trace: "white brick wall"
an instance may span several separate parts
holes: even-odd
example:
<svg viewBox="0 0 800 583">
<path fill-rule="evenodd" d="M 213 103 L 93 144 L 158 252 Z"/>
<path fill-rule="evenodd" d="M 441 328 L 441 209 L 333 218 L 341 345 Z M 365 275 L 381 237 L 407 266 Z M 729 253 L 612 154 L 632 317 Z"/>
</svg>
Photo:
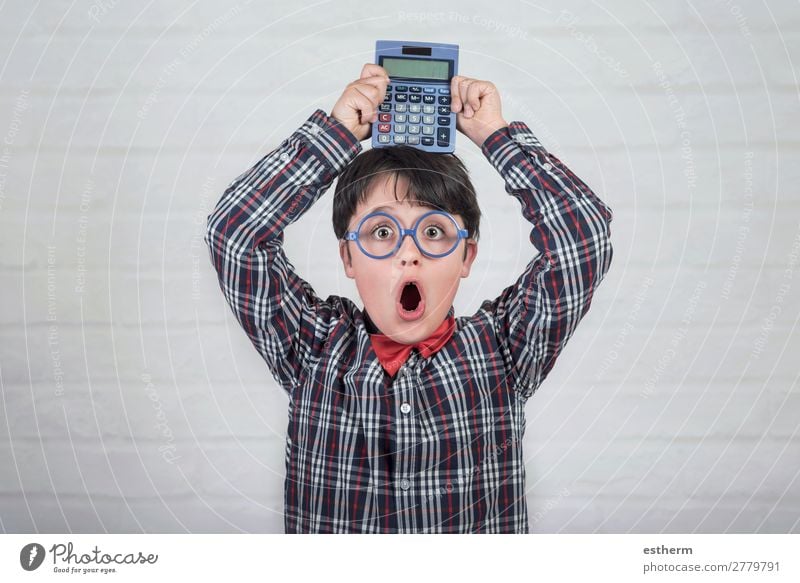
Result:
<svg viewBox="0 0 800 583">
<path fill-rule="evenodd" d="M 81 0 L 50 2 L 35 9 L 24 3 L 5 4 L 0 19 L 0 378 L 0 529 L 9 532 L 222 532 L 281 532 L 286 399 L 224 305 L 201 241 L 204 218 L 230 180 L 279 143 L 317 107 L 329 110 L 346 83 L 371 59 L 376 38 L 403 38 L 460 43 L 462 74 L 493 80 L 503 96 L 506 119 L 524 121 L 614 208 L 615 262 L 590 311 L 552 373 L 527 407 L 526 455 L 531 526 L 535 532 L 797 532 L 800 528 L 798 347 L 800 216 L 797 60 L 800 56 L 800 7 L 791 0 L 756 4 L 709 0 L 694 3 L 566 2 L 407 2 L 403 11 L 388 11 L 383 3 L 334 2 L 309 8 L 298 2 L 247 3 L 181 2 L 149 4 Z M 459 150 L 472 172 L 484 213 L 482 246 L 472 276 L 462 284 L 456 311 L 466 314 L 511 282 L 530 258 L 527 223 L 480 152 L 460 135 Z M 326 195 L 286 237 L 287 254 L 320 295 L 357 293 L 340 271 L 330 222 L 331 199 Z"/>
</svg>

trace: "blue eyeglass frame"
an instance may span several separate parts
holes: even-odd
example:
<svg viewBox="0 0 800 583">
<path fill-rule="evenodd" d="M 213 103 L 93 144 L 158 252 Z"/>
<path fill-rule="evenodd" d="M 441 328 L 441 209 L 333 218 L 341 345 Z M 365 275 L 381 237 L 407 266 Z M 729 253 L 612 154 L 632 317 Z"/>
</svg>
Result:
<svg viewBox="0 0 800 583">
<path fill-rule="evenodd" d="M 406 235 L 410 236 L 421 253 L 427 257 L 432 258 L 440 258 L 451 254 L 459 245 L 461 240 L 469 238 L 469 233 L 467 229 L 461 229 L 453 216 L 443 211 L 433 210 L 424 214 L 418 218 L 410 229 L 403 228 L 396 218 L 389 214 L 383 211 L 379 211 L 366 215 L 359 223 L 355 231 L 348 231 L 343 239 L 347 241 L 355 241 L 362 253 L 371 258 L 376 259 L 384 259 L 395 255 L 402 245 Z M 443 215 L 453 222 L 457 229 L 457 238 L 456 242 L 450 250 L 441 254 L 432 254 L 423 250 L 417 238 L 417 229 L 419 225 L 424 219 L 431 215 Z M 367 252 L 362 246 L 358 238 L 358 235 L 364 222 L 376 216 L 384 216 L 393 222 L 397 227 L 400 234 L 396 246 L 387 254 L 378 256 Z"/>
</svg>

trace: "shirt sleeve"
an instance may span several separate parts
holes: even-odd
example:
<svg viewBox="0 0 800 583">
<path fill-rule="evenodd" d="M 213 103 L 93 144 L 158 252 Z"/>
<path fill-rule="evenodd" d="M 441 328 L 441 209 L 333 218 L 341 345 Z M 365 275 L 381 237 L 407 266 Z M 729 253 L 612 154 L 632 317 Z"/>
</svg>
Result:
<svg viewBox="0 0 800 583">
<path fill-rule="evenodd" d="M 283 230 L 301 216 L 328 188 L 334 179 L 361 150 L 359 142 L 349 131 L 321 110 L 317 110 L 297 131 L 230 184 L 208 219 L 205 240 L 210 249 L 211 261 L 217 273 L 222 291 L 239 322 L 279 383 L 289 393 L 295 387 L 313 355 L 326 340 L 329 320 L 336 317 L 336 307 L 318 298 L 311 286 L 296 274 L 283 249 Z"/>
<path fill-rule="evenodd" d="M 530 397 L 546 377 L 566 343 L 589 308 L 595 290 L 609 269 L 612 256 L 609 227 L 613 212 L 567 166 L 545 149 L 524 122 L 513 122 L 494 133 L 483 144 L 482 151 L 504 180 L 506 191 L 521 203 L 523 216 L 531 223 L 530 241 L 539 252 L 515 283 L 504 290 L 496 300 L 484 302 L 481 310 L 490 317 L 507 358 L 515 387 L 523 399 Z"/>
</svg>

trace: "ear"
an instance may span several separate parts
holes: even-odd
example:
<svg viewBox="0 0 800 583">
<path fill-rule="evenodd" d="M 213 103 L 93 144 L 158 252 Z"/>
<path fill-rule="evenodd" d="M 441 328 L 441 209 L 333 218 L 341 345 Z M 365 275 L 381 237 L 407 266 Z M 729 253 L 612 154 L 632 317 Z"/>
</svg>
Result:
<svg viewBox="0 0 800 583">
<path fill-rule="evenodd" d="M 350 254 L 348 243 L 345 241 L 339 241 L 339 252 L 344 268 L 346 276 L 351 279 L 355 279 L 355 273 L 352 264 L 352 258 Z"/>
<path fill-rule="evenodd" d="M 472 239 L 465 239 L 466 249 L 466 255 L 461 268 L 461 278 L 465 278 L 469 276 L 472 265 L 477 255 L 478 249 L 478 245 L 476 241 Z"/>
</svg>

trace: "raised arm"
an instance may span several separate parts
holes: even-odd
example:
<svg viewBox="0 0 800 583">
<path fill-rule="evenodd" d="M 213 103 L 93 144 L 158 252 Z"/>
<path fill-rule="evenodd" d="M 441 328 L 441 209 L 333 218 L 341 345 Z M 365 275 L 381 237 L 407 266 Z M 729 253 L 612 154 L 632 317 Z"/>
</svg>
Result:
<svg viewBox="0 0 800 583">
<path fill-rule="evenodd" d="M 302 215 L 327 189 L 334 178 L 357 152 L 359 145 L 351 135 L 321 110 L 317 110 L 301 127 L 229 186 L 208 219 L 206 239 L 223 294 L 245 332 L 285 390 L 291 391 L 314 350 L 318 335 L 325 336 L 326 325 L 331 316 L 331 307 L 318 298 L 309 284 L 296 274 L 283 249 L 283 230 Z"/>
<path fill-rule="evenodd" d="M 530 241 L 540 253 L 528 265 L 516 282 L 504 290 L 498 298 L 484 303 L 480 310 L 490 318 L 506 352 L 516 389 L 525 400 L 536 390 L 552 368 L 559 354 L 590 306 L 594 292 L 609 268 L 612 256 L 610 237 L 611 210 L 565 165 L 542 146 L 527 126 L 521 122 L 504 123 L 500 114 L 499 96 L 492 83 L 471 80 L 454 85 L 453 109 L 458 112 L 459 128 L 481 147 L 484 154 L 505 181 L 506 191 L 521 202 L 523 215 L 532 225 Z M 485 94 L 489 98 L 487 111 L 482 112 Z"/>
<path fill-rule="evenodd" d="M 290 393 L 327 337 L 329 323 L 336 318 L 340 307 L 321 300 L 308 283 L 296 274 L 282 247 L 284 229 L 299 218 L 328 188 L 333 180 L 360 151 L 359 141 L 369 134 L 369 122 L 386 92 L 382 75 L 365 67 L 361 79 L 348 85 L 334 109 L 331 118 L 319 109 L 295 132 L 229 186 L 208 219 L 206 238 L 223 293 L 239 322 L 284 389 Z"/>
</svg>

